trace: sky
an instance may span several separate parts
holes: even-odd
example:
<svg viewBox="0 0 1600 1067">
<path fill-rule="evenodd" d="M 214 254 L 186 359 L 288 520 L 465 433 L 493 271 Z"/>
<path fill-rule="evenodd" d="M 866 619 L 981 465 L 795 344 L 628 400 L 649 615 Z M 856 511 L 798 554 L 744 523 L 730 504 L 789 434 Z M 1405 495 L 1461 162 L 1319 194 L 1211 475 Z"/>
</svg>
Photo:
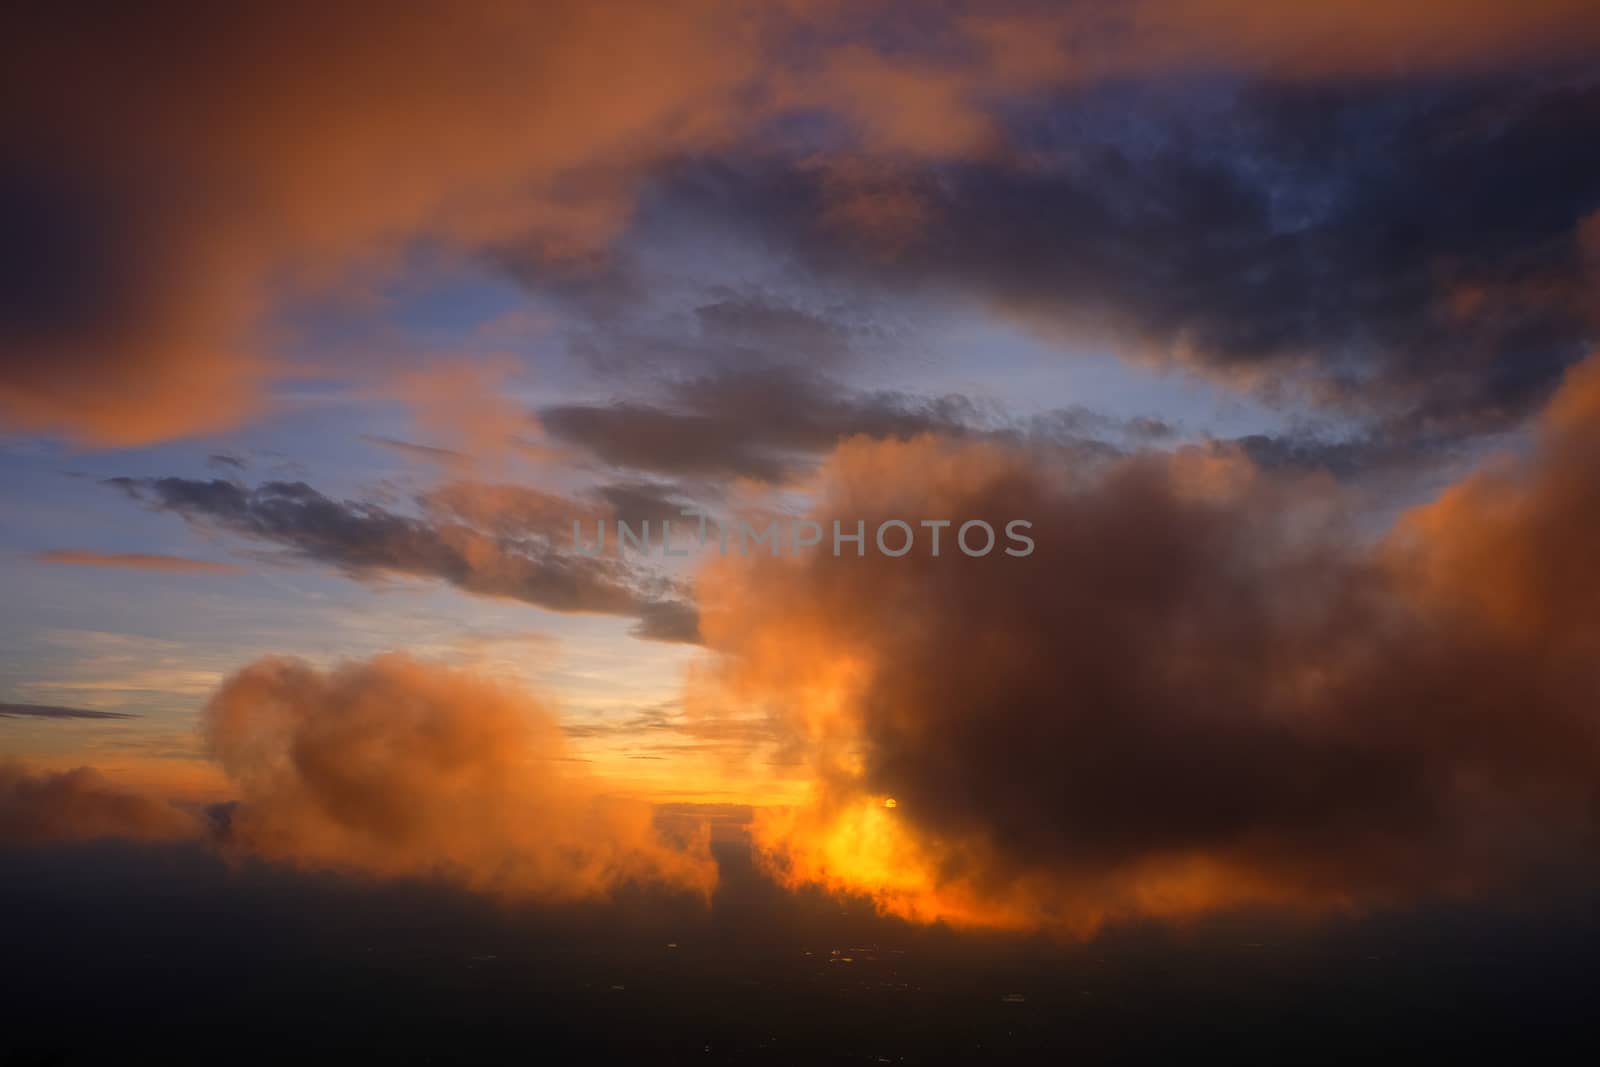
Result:
<svg viewBox="0 0 1600 1067">
<path fill-rule="evenodd" d="M 1537 903 L 1593 883 L 1600 782 L 1600 572 L 1592 563 L 1600 522 L 1600 12 L 1589 2 L 1134 0 L 1125 4 L 690 0 L 683 3 L 545 3 L 52 6 L 7 12 L 0 162 L 0 843 L 37 849 L 113 839 L 370 884 L 423 879 L 502 902 L 613 902 L 642 887 L 708 898 L 731 840 L 781 893 L 849 896 L 900 922 L 1082 942 L 1128 921 L 1179 924 L 1248 907 L 1312 922 L 1455 900 Z M 623 547 L 619 525 L 647 533 L 649 553 Z"/>
</svg>

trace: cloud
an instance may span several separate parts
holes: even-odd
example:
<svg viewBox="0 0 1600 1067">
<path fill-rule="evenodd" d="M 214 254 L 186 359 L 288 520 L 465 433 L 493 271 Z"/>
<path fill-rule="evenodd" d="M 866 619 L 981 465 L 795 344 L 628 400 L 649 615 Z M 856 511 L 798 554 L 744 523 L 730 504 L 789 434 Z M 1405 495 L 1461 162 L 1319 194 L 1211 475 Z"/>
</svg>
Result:
<svg viewBox="0 0 1600 1067">
<path fill-rule="evenodd" d="M 958 24 L 965 39 L 978 47 L 964 53 L 966 70 L 980 73 L 986 86 L 1019 86 L 1061 76 L 1080 81 L 1111 81 L 1133 77 L 1230 71 L 1286 81 L 1339 79 L 1368 80 L 1393 76 L 1501 70 L 1530 62 L 1583 60 L 1600 35 L 1600 21 L 1582 0 L 1544 0 L 1516 9 L 1488 3 L 1464 6 L 1451 0 L 1406 0 L 1379 8 L 1358 0 L 1332 0 L 1312 6 L 1286 8 L 1266 0 L 1134 0 L 1110 14 L 1092 4 L 1001 4 L 968 10 Z"/>
<path fill-rule="evenodd" d="M 530 427 L 527 412 L 515 398 L 511 386 L 515 367 L 501 355 L 474 360 L 444 359 L 423 368 L 388 375 L 378 393 L 408 406 L 418 429 L 437 442 L 430 446 L 386 437 L 362 435 L 366 441 L 439 464 L 458 467 L 497 461 L 514 445 L 532 451 L 522 437 Z"/>
<path fill-rule="evenodd" d="M 448 467 L 461 467 L 470 463 L 470 455 L 456 450 L 417 443 L 379 435 L 362 434 L 361 441 L 396 452 L 404 456 L 442 465 Z"/>
<path fill-rule="evenodd" d="M 32 558 L 40 562 L 62 565 L 108 567 L 179 574 L 236 574 L 247 573 L 247 568 L 218 561 L 198 560 L 159 554 L 135 553 L 103 553 L 87 550 L 72 550 L 60 549 L 37 553 Z"/>
<path fill-rule="evenodd" d="M 754 59 L 733 5 L 702 1 L 672 7 L 622 1 L 538 6 L 419 4 L 374 14 L 359 4 L 294 3 L 196 11 L 188 4 L 160 3 L 125 16 L 103 18 L 44 8 L 6 15 L 6 38 L 19 43 L 7 80 L 17 89 L 0 115 L 9 151 L 0 166 L 0 211 L 10 251 L 0 314 L 0 416 L 13 428 L 62 433 L 91 444 L 127 445 L 227 427 L 260 408 L 267 375 L 255 326 L 277 287 L 324 288 L 344 271 L 421 232 L 475 248 L 515 234 L 557 259 L 594 255 L 626 216 L 637 167 L 667 149 L 681 150 L 722 137 Z"/>
<path fill-rule="evenodd" d="M 107 482 L 152 507 L 176 513 L 191 521 L 282 547 L 297 556 L 334 566 L 356 577 L 391 574 L 441 580 L 472 594 L 516 599 L 555 612 L 612 614 L 638 619 L 637 636 L 669 641 L 696 640 L 695 613 L 665 580 L 635 570 L 620 558 L 584 557 L 566 549 L 574 521 L 589 517 L 594 507 L 525 488 L 454 482 L 423 497 L 421 516 L 401 514 L 372 503 L 332 500 L 303 482 L 266 482 L 252 489 L 221 480 L 115 478 Z"/>
<path fill-rule="evenodd" d="M 77 159 L 58 159 L 45 147 L 35 145 L 0 113 L 12 152 L 0 160 L 0 224 L 9 250 L 0 284 L 0 426 L 28 432 L 64 432 L 85 444 L 134 445 L 178 434 L 218 431 L 234 425 L 258 411 L 264 367 L 241 341 L 258 301 L 243 256 L 207 242 L 197 220 L 162 220 L 168 209 L 142 198 L 117 175 L 85 173 Z M 22 93 L 36 101 L 53 96 L 42 84 Z"/>
<path fill-rule="evenodd" d="M 936 181 L 883 179 L 900 162 L 969 162 L 1008 151 L 1007 111 L 1039 94 L 1148 77 L 1235 74 L 1279 83 L 1491 72 L 1586 57 L 1600 38 L 1600 22 L 1584 0 L 1470 6 L 1438 0 L 1381 5 L 1342 1 L 1293 10 L 1252 0 L 1141 0 L 1110 17 L 1096 5 L 955 4 L 913 24 L 901 3 L 768 5 L 716 0 L 664 5 L 625 0 L 594 3 L 405 5 L 374 15 L 364 4 L 298 2 L 209 8 L 162 2 L 107 18 L 42 6 L 6 14 L 5 37 L 17 43 L 0 124 L 9 149 L 0 164 L 0 220 L 10 252 L 0 286 L 0 417 L 8 427 L 119 447 L 225 428 L 264 410 L 275 367 L 265 329 L 286 295 L 325 291 L 421 235 L 488 257 L 544 264 L 556 275 L 608 270 L 608 251 L 664 163 L 723 151 L 748 158 L 769 155 L 775 143 L 834 184 L 818 217 L 894 240 L 950 208 Z M 838 339 L 800 319 L 753 316 L 751 308 L 709 305 L 701 321 L 710 330 L 779 330 L 826 349 Z M 1014 174 L 992 193 L 1022 215 L 1086 223 L 1090 241 L 1107 223 L 1042 201 L 1034 182 Z M 1019 241 L 1018 222 L 998 206 L 953 229 L 956 237 Z M 1514 172 L 1520 143 L 1503 142 L 1484 153 Z M 1102 261 L 1110 283 L 1134 284 L 1120 263 Z M 1139 198 L 1163 192 L 1146 177 L 1126 190 Z M 970 173 L 951 186 L 964 199 L 976 194 Z M 1161 234 L 1147 212 L 1131 236 Z M 1411 138 L 1402 135 L 1384 150 L 1404 152 Z M 1442 155 L 1444 177 L 1464 174 Z"/>
<path fill-rule="evenodd" d="M 0 718 L 17 717 L 49 718 L 56 719 L 85 719 L 104 720 L 137 718 L 131 714 L 62 706 L 23 704 L 0 702 Z"/>
<path fill-rule="evenodd" d="M 671 759 L 688 755 L 709 754 L 719 757 L 726 767 L 734 768 L 753 751 L 782 739 L 771 720 L 761 715 L 718 713 L 699 707 L 685 709 L 672 702 L 580 723 L 567 724 L 563 728 L 568 737 L 586 739 L 600 738 L 626 747 L 630 759 Z"/>
<path fill-rule="evenodd" d="M 817 515 L 878 519 L 1031 520 L 1032 556 L 968 558 L 953 549 L 950 530 L 936 559 L 925 531 L 911 555 L 732 559 L 713 562 L 696 586 L 707 644 L 723 657 L 699 701 L 766 710 L 812 769 L 812 801 L 757 821 L 770 866 L 789 882 L 869 894 L 883 909 L 913 918 L 1087 932 L 1107 920 L 1262 904 L 1314 911 L 1399 905 L 1428 895 L 1533 888 L 1590 861 L 1600 758 L 1592 725 L 1600 615 L 1584 549 L 1600 526 L 1597 366 L 1591 361 L 1571 376 L 1545 415 L 1535 458 L 1477 474 L 1406 517 L 1378 543 L 1360 533 L 1333 481 L 1265 472 L 1236 450 L 1212 448 L 1143 453 L 1080 469 L 1039 448 L 934 440 L 845 443 L 824 468 Z"/>
<path fill-rule="evenodd" d="M 0 762 L 0 842 L 31 844 L 58 841 L 82 841 L 115 836 L 147 841 L 174 840 L 198 836 L 199 822 L 188 813 L 165 802 L 118 789 L 94 769 L 86 767 L 59 773 L 32 774 L 14 763 Z"/>
<path fill-rule="evenodd" d="M 595 492 L 613 511 L 617 521 L 626 523 L 633 529 L 643 529 L 642 523 L 654 523 L 658 529 L 663 521 L 684 524 L 687 520 L 682 512 L 696 508 L 692 495 L 680 486 L 650 481 L 631 481 L 600 485 Z"/>
<path fill-rule="evenodd" d="M 529 695 L 465 672 L 390 654 L 321 671 L 301 661 L 267 656 L 231 675 L 214 691 L 203 712 L 203 737 L 230 799 L 200 817 L 153 795 L 119 789 L 93 768 L 38 774 L 0 761 L 0 842 L 34 844 L 113 837 L 145 841 L 190 840 L 208 843 L 229 860 L 253 859 L 372 878 L 439 878 L 472 890 L 515 899 L 570 900 L 603 896 L 630 885 L 652 885 L 708 896 L 717 881 L 707 828 L 691 818 L 659 819 L 649 803 L 613 794 L 573 757 L 556 717 Z M 74 709 L 0 705 L 0 714 L 100 715 Z"/>
<path fill-rule="evenodd" d="M 1534 63 L 1560 64 L 1586 60 L 1600 37 L 1600 20 L 1582 0 L 1547 0 L 1514 9 L 1484 3 L 1466 9 L 1451 0 L 1409 0 L 1379 9 L 1358 0 L 1337 0 L 1292 10 L 1263 0 L 1132 0 L 1111 13 L 1092 3 L 1041 5 L 1028 2 L 944 5 L 944 19 L 909 21 L 910 6 L 897 0 L 874 3 L 812 5 L 815 48 L 805 53 L 809 66 L 778 69 L 774 77 L 782 104 L 838 118 L 865 145 L 887 154 L 947 158 L 980 154 L 997 146 L 994 101 L 1046 87 L 1125 83 L 1130 80 L 1229 74 L 1288 83 L 1487 73 Z"/>
<path fill-rule="evenodd" d="M 612 797 L 572 762 L 556 718 L 526 696 L 462 673 L 393 654 L 323 672 L 296 661 L 268 658 L 251 664 L 227 680 L 205 709 L 205 728 L 211 750 L 237 790 L 237 802 L 227 812 L 224 849 L 306 867 L 383 876 L 439 876 L 488 893 L 570 900 L 609 893 L 628 883 L 651 883 L 709 894 L 716 872 L 704 836 L 669 844 L 656 832 L 649 804 Z"/>
<path fill-rule="evenodd" d="M 1483 621 L 1501 641 L 1515 644 L 1526 658 L 1528 670 L 1552 671 L 1551 684 L 1562 685 L 1569 658 L 1592 654 L 1600 637 L 1599 583 L 1584 558 L 1600 522 L 1600 357 L 1593 357 L 1573 369 L 1535 427 L 1535 451 L 1532 457 L 1498 459 L 1405 516 L 1389 547 L 1414 584 L 1416 594 L 1437 610 L 1462 612 Z"/>
<path fill-rule="evenodd" d="M 920 435 L 1053 444 L 1086 457 L 1114 455 L 1178 436 L 1178 427 L 1152 416 L 1120 417 L 1075 405 L 1020 417 L 1008 416 L 996 405 L 959 394 L 929 396 L 895 390 L 858 390 L 794 366 L 768 365 L 725 370 L 661 384 L 653 401 L 558 405 L 540 410 L 539 419 L 549 438 L 582 449 L 616 468 L 686 478 L 679 495 L 715 494 L 718 479 L 744 478 L 771 484 L 792 483 L 810 472 L 831 449 L 848 438 L 903 439 Z M 644 509 L 642 501 L 628 501 L 634 514 L 652 513 L 678 520 L 680 504 L 663 498 Z M 600 491 L 622 511 L 617 486 Z"/>
<path fill-rule="evenodd" d="M 889 245 L 870 227 L 837 224 L 837 174 L 780 157 L 696 159 L 664 178 L 657 210 L 744 230 L 763 246 L 781 248 L 818 275 L 865 290 L 945 302 L 959 298 L 1055 340 L 1107 344 L 1134 361 L 1199 370 L 1277 401 L 1304 398 L 1376 423 L 1375 430 L 1398 439 L 1503 428 L 1536 409 L 1595 337 L 1594 268 L 1582 226 L 1600 206 L 1593 145 L 1600 142 L 1600 91 L 1591 77 L 1527 76 L 1469 80 L 1305 83 L 1268 80 L 1203 90 L 1160 82 L 1085 88 L 1018 99 L 998 126 L 1005 148 L 933 167 L 905 161 L 896 169 L 901 195 L 917 202 L 916 224 L 896 230 Z"/>
<path fill-rule="evenodd" d="M 731 476 L 776 483 L 794 475 L 843 438 L 854 435 L 903 436 L 926 432 L 961 434 L 981 422 L 982 414 L 974 403 L 962 396 L 923 398 L 891 391 L 854 392 L 822 377 L 782 366 L 715 373 L 668 385 L 662 403 L 575 404 L 546 407 L 537 414 L 548 437 L 586 449 L 600 459 L 617 467 L 676 475 Z"/>
</svg>

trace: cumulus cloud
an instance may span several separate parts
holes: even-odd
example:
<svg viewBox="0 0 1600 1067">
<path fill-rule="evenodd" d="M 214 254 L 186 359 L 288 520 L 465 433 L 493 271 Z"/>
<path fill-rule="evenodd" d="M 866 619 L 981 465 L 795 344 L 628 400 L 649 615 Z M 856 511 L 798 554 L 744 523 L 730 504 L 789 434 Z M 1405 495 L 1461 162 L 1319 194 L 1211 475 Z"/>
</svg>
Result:
<svg viewBox="0 0 1600 1067">
<path fill-rule="evenodd" d="M 770 866 L 789 881 L 871 894 L 884 909 L 918 918 L 1089 931 L 1110 917 L 1178 915 L 1250 903 L 1314 910 L 1388 905 L 1430 894 L 1510 889 L 1589 861 L 1600 773 L 1593 704 L 1600 623 L 1583 549 L 1597 525 L 1596 363 L 1573 374 L 1545 416 L 1536 458 L 1475 476 L 1407 517 L 1377 543 L 1355 528 L 1332 481 L 1275 475 L 1227 448 L 1144 453 L 1081 469 L 1035 449 L 936 440 L 846 443 L 825 468 L 818 514 L 885 519 L 1030 520 L 1037 550 L 1027 558 L 956 555 L 949 534 L 937 559 L 926 535 L 904 559 L 815 556 L 716 561 L 698 587 L 707 642 L 724 660 L 697 700 L 765 708 L 812 770 L 812 801 L 757 821 Z"/>
<path fill-rule="evenodd" d="M 83 767 L 59 773 L 32 773 L 14 763 L 0 762 L 0 843 L 32 844 L 61 841 L 83 841 L 112 837 L 149 841 L 172 840 L 197 837 L 202 827 L 193 815 L 161 800 L 119 789 L 93 768 Z M 35 709 L 47 712 L 66 709 Z"/>
<path fill-rule="evenodd" d="M 113 837 L 145 841 L 188 840 L 207 843 L 229 859 L 249 858 L 368 877 L 437 878 L 480 892 L 520 899 L 572 900 L 606 895 L 627 885 L 653 886 L 706 895 L 717 880 L 706 828 L 693 820 L 661 821 L 647 802 L 613 794 L 572 753 L 555 715 L 527 694 L 460 671 L 391 654 L 322 671 L 300 661 L 270 657 L 255 661 L 226 679 L 204 708 L 203 733 L 211 757 L 224 775 L 227 801 L 207 809 L 207 819 L 152 794 L 122 789 L 89 766 L 62 773 L 34 773 L 14 763 L 0 763 L 0 843 L 37 844 Z M 89 714 L 66 709 L 3 705 L 0 714 Z"/>
<path fill-rule="evenodd" d="M 555 717 L 523 695 L 458 672 L 391 655 L 322 672 L 297 661 L 264 658 L 228 678 L 206 708 L 206 731 L 212 752 L 236 789 L 223 842 L 225 849 L 314 868 L 388 876 L 438 876 L 482 891 L 572 900 L 606 893 L 628 883 L 652 883 L 705 893 L 714 885 L 715 869 L 703 837 L 668 843 L 657 833 L 648 804 L 611 797 L 572 760 Z"/>
</svg>

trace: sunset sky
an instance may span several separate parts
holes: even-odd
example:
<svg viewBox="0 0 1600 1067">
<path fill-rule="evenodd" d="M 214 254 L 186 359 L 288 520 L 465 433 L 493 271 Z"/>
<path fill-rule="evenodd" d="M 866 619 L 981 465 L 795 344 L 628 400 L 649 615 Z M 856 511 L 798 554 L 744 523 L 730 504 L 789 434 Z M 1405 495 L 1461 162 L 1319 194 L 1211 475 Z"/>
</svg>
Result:
<svg viewBox="0 0 1600 1067">
<path fill-rule="evenodd" d="M 562 2 L 21 5 L 0 18 L 0 782 L 0 844 L 44 848 L 111 838 L 356 881 L 433 880 L 497 901 L 608 901 L 642 886 L 709 899 L 730 841 L 783 892 L 839 894 L 901 921 L 1083 941 L 1120 922 L 1184 922 L 1246 907 L 1311 922 L 1460 899 L 1534 905 L 1593 882 L 1600 803 L 1600 11 L 1590 0 L 1130 0 L 1126 3 Z M 662 520 L 688 545 L 688 508 L 735 532 L 735 547 L 662 558 Z M 780 552 L 737 552 L 739 522 L 780 525 Z M 1000 534 L 992 553 L 959 552 L 955 528 L 977 519 Z M 896 518 L 913 528 L 911 552 L 886 555 L 872 533 Z M 616 522 L 648 523 L 656 552 L 618 552 Z M 828 550 L 833 521 L 866 528 L 865 552 Z M 598 557 L 575 550 L 573 525 L 611 535 Z M 1010 521 L 1026 521 L 1033 552 L 1005 554 Z M 822 546 L 793 550 L 799 520 L 821 524 Z M 937 556 L 922 520 L 951 520 Z"/>
</svg>

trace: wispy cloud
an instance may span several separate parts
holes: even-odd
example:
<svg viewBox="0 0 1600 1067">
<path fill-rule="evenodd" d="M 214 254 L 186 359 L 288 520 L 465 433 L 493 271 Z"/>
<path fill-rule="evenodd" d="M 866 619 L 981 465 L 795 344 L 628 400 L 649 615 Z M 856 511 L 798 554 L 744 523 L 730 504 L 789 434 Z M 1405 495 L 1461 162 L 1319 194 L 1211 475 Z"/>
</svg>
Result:
<svg viewBox="0 0 1600 1067">
<path fill-rule="evenodd" d="M 407 515 L 373 503 L 331 499 L 303 482 L 267 482 L 252 489 L 223 480 L 113 478 L 107 482 L 156 509 L 174 512 L 193 522 L 282 547 L 300 557 L 332 565 L 356 577 L 387 573 L 440 580 L 477 595 L 516 599 L 554 612 L 607 614 L 638 619 L 637 636 L 666 641 L 694 641 L 697 633 L 694 608 L 666 579 L 634 569 L 620 559 L 581 556 L 562 547 L 562 538 L 571 536 L 571 521 L 592 512 L 595 507 L 527 489 L 458 483 L 421 500 L 423 515 Z"/>
<path fill-rule="evenodd" d="M 32 558 L 39 562 L 62 565 L 117 568 L 180 574 L 248 574 L 248 568 L 220 561 L 199 560 L 160 554 L 136 553 L 104 553 L 90 550 L 62 549 L 36 553 Z"/>
<path fill-rule="evenodd" d="M 31 718 L 105 720 L 138 718 L 132 714 L 63 706 L 9 703 L 0 702 L 0 718 L 26 717 Z"/>
</svg>

